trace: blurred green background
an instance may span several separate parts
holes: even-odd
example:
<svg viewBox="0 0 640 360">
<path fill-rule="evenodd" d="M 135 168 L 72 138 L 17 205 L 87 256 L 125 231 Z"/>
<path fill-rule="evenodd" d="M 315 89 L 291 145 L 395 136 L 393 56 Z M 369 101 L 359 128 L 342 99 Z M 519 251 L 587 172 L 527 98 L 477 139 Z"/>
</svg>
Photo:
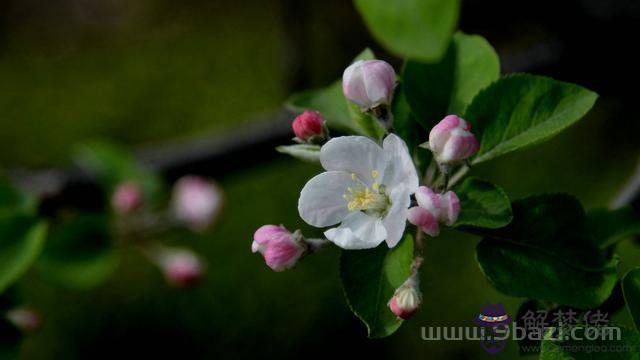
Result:
<svg viewBox="0 0 640 360">
<path fill-rule="evenodd" d="M 205 132 L 217 132 L 248 124 L 252 116 L 276 112 L 291 91 L 328 84 L 340 76 L 347 62 L 366 45 L 399 67 L 399 63 L 374 44 L 350 2 L 337 0 L 315 1 L 272 0 L 268 1 L 64 0 L 52 2 L 42 0 L 0 1 L 0 169 L 5 170 L 69 165 L 72 146 L 86 139 L 103 136 L 131 147 L 158 146 Z M 167 288 L 160 273 L 137 252 L 120 250 L 123 259 L 115 275 L 101 287 L 83 292 L 61 289 L 30 272 L 19 284 L 31 303 L 43 313 L 44 327 L 25 341 L 22 353 L 24 359 L 58 359 L 130 357 L 231 358 L 261 357 L 344 356 L 346 352 L 390 358 L 405 356 L 448 359 L 487 358 L 476 342 L 429 342 L 421 340 L 421 326 L 467 326 L 484 304 L 502 302 L 513 315 L 523 299 L 509 298 L 491 289 L 474 261 L 476 238 L 451 231 L 427 242 L 423 279 L 424 307 L 394 335 L 382 340 L 367 340 L 364 326 L 351 314 L 345 303 L 338 275 L 339 250 L 331 248 L 304 260 L 295 270 L 274 274 L 250 248 L 253 231 L 264 223 L 280 223 L 317 235 L 299 219 L 296 208 L 299 190 L 319 169 L 273 153 L 273 161 L 247 166 L 216 179 L 225 190 L 226 206 L 213 231 L 200 235 L 173 235 L 165 241 L 195 248 L 208 260 L 208 275 L 198 288 L 183 290 Z M 531 193 L 568 192 L 580 198 L 587 208 L 606 205 L 633 172 L 638 159 L 635 113 L 629 111 L 631 98 L 614 81 L 635 58 L 621 60 L 620 68 L 614 68 L 606 52 L 624 39 L 619 36 L 626 24 L 606 28 L 606 34 L 586 39 L 577 36 L 578 30 L 562 28 L 562 14 L 573 14 L 576 24 L 591 24 L 583 33 L 596 32 L 633 14 L 621 6 L 603 10 L 587 1 L 575 1 L 560 6 L 550 1 L 524 2 L 517 7 L 492 0 L 481 7 L 468 0 L 463 9 L 461 29 L 486 36 L 504 57 L 506 70 L 527 70 L 587 86 L 603 95 L 593 111 L 575 126 L 548 143 L 474 169 L 475 174 L 502 186 L 514 200 Z M 640 249 L 627 242 L 618 249 L 622 259 L 620 273 L 640 262 Z M 501 358 L 517 358 L 516 344 L 509 344 Z M 535 47 L 539 44 L 555 44 L 549 57 Z M 629 324 L 626 312 L 620 312 L 614 319 Z M 532 61 L 527 50 L 539 55 L 542 61 Z"/>
</svg>

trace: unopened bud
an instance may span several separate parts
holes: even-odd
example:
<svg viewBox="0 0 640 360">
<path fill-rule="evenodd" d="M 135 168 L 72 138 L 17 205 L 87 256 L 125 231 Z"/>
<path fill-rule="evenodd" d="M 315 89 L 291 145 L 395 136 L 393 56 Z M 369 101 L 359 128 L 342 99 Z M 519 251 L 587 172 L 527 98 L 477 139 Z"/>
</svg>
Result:
<svg viewBox="0 0 640 360">
<path fill-rule="evenodd" d="M 124 182 L 117 186 L 112 195 L 111 201 L 114 211 L 120 214 L 128 214 L 139 208 L 142 203 L 142 193 L 138 185 L 132 182 Z"/>
<path fill-rule="evenodd" d="M 429 235 L 434 237 L 439 235 L 439 225 L 435 215 L 429 210 L 419 206 L 415 206 L 408 210 L 408 221 L 419 228 L 424 232 Z"/>
<path fill-rule="evenodd" d="M 223 198 L 221 191 L 212 183 L 200 177 L 189 175 L 179 179 L 174 186 L 173 197 L 173 201 L 174 211 L 177 218 L 182 221 L 190 228 L 195 231 L 201 231 L 205 229 L 212 223 L 222 206 Z"/>
<path fill-rule="evenodd" d="M 293 267 L 308 249 L 307 244 L 303 241 L 302 236 L 299 231 L 292 233 L 282 226 L 272 225 L 264 225 L 257 230 L 254 235 L 254 240 L 252 244 L 252 250 L 254 253 L 259 252 L 262 254 L 267 265 L 273 270 L 279 272 Z"/>
<path fill-rule="evenodd" d="M 390 105 L 396 79 L 396 75 L 393 67 L 384 61 L 380 60 L 361 60 L 355 62 L 345 69 L 342 82 L 343 92 L 346 98 L 360 106 L 361 109 L 366 111 L 382 105 Z"/>
<path fill-rule="evenodd" d="M 439 122 L 431 131 L 429 135 L 429 148 L 433 153 L 437 162 L 442 165 L 447 165 L 460 162 L 475 154 L 480 148 L 479 142 L 471 132 L 471 125 L 467 122 L 455 115 L 449 115 Z"/>
<path fill-rule="evenodd" d="M 460 202 L 458 197 L 453 191 L 449 191 L 443 194 L 436 193 L 426 186 L 420 186 L 415 194 L 418 205 L 409 209 L 408 214 L 408 221 L 419 228 L 426 233 L 432 236 L 439 236 L 439 224 L 453 225 L 457 220 L 460 210 Z"/>
<path fill-rule="evenodd" d="M 399 318 L 406 320 L 415 314 L 418 310 L 421 304 L 422 296 L 418 287 L 418 283 L 414 275 L 412 276 L 402 285 L 397 289 L 388 304 L 391 311 Z"/>
<path fill-rule="evenodd" d="M 309 143 L 320 143 L 326 139 L 327 134 L 325 123 L 320 113 L 313 111 L 305 111 L 294 119 L 292 126 L 297 141 Z"/>
</svg>

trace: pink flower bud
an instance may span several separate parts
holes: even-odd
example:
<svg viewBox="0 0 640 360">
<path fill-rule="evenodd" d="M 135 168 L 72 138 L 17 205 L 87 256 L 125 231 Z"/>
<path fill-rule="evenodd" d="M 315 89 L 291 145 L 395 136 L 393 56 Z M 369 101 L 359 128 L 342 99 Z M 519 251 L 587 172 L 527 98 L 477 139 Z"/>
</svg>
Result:
<svg viewBox="0 0 640 360">
<path fill-rule="evenodd" d="M 137 184 L 130 182 L 125 182 L 118 185 L 112 195 L 111 201 L 114 211 L 120 214 L 128 214 L 139 208 L 142 203 L 142 196 L 141 191 Z"/>
<path fill-rule="evenodd" d="M 460 201 L 456 193 L 452 191 L 449 191 L 442 195 L 443 212 L 441 218 L 444 223 L 449 226 L 453 225 L 457 221 L 460 211 Z"/>
<path fill-rule="evenodd" d="M 207 228 L 215 218 L 222 205 L 222 193 L 215 185 L 200 177 L 194 176 L 184 176 L 178 180 L 174 186 L 173 197 L 173 201 L 174 211 L 177 218 L 182 221 L 194 231 L 201 231 Z"/>
<path fill-rule="evenodd" d="M 402 285 L 396 290 L 393 296 L 388 303 L 390 310 L 399 318 L 406 320 L 415 314 L 421 305 L 422 298 L 416 278 L 412 276 Z"/>
<path fill-rule="evenodd" d="M 31 333 L 39 329 L 42 323 L 40 315 L 36 310 L 29 307 L 19 307 L 9 310 L 6 314 L 6 319 L 23 332 L 27 334 Z"/>
<path fill-rule="evenodd" d="M 408 221 L 412 224 L 420 228 L 424 232 L 429 235 L 434 237 L 439 235 L 439 225 L 437 220 L 435 216 L 428 210 L 419 206 L 415 206 L 408 210 Z"/>
<path fill-rule="evenodd" d="M 435 126 L 432 129 L 429 136 L 429 146 L 439 164 L 450 164 L 462 161 L 473 155 L 478 151 L 480 146 L 476 138 L 471 132 L 471 125 L 462 119 L 455 115 L 448 115 Z"/>
<path fill-rule="evenodd" d="M 252 253 L 260 252 L 263 256 L 267 265 L 272 269 L 277 272 L 285 270 L 295 266 L 297 262 L 307 250 L 308 246 L 303 242 L 302 237 L 299 231 L 292 233 L 282 226 L 270 225 L 264 225 L 257 230 L 254 235 L 254 240 L 252 244 Z"/>
<path fill-rule="evenodd" d="M 324 128 L 324 121 L 320 113 L 313 111 L 305 111 L 293 120 L 292 127 L 297 139 L 298 139 L 304 142 L 312 142 L 316 140 L 323 140 L 326 136 Z"/>
<path fill-rule="evenodd" d="M 162 248 L 154 253 L 153 257 L 155 261 L 162 270 L 167 281 L 170 285 L 178 287 L 185 287 L 193 284 L 199 280 L 204 275 L 204 266 L 200 258 L 192 251 L 188 249 L 176 248 Z"/>
<path fill-rule="evenodd" d="M 460 204 L 458 196 L 452 191 L 441 194 L 436 193 L 426 186 L 420 186 L 415 194 L 418 206 L 409 209 L 408 216 L 409 222 L 418 227 L 426 233 L 432 236 L 437 236 L 439 233 L 439 224 L 443 223 L 450 226 L 456 222 L 460 211 Z"/>
<path fill-rule="evenodd" d="M 376 107 L 380 105 L 388 105 L 390 104 L 396 79 L 396 75 L 393 67 L 384 61 L 380 60 L 361 60 L 355 62 L 345 69 L 342 82 L 343 92 L 346 98 L 358 105 L 364 110 L 368 110 Z"/>
</svg>

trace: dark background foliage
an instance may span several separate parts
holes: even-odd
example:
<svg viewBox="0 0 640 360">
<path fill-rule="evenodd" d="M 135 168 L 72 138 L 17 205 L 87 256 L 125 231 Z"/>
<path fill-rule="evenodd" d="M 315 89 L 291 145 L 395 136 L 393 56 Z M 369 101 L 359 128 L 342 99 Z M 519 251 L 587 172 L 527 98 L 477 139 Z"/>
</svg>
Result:
<svg viewBox="0 0 640 360">
<path fill-rule="evenodd" d="M 349 61 L 366 46 L 399 68 L 401 64 L 373 42 L 350 2 L 337 0 L 311 1 L 270 1 L 60 0 L 0 1 L 0 164 L 3 171 L 68 165 L 73 145 L 88 138 L 105 137 L 135 147 L 159 147 L 203 133 L 214 135 L 250 124 L 256 114 L 262 119 L 279 110 L 290 92 L 325 85 L 338 78 Z M 425 342 L 420 339 L 420 326 L 466 326 L 485 303 L 503 302 L 512 315 L 522 300 L 501 296 L 485 281 L 473 257 L 476 238 L 451 232 L 427 242 L 423 280 L 424 306 L 421 313 L 390 338 L 368 341 L 363 325 L 347 310 L 338 276 L 338 251 L 331 249 L 307 259 L 293 271 L 274 274 L 249 249 L 253 230 L 262 224 L 282 222 L 290 228 L 304 227 L 296 212 L 298 190 L 317 169 L 272 153 L 273 161 L 255 163 L 250 156 L 220 156 L 208 165 L 226 191 L 226 208 L 213 231 L 200 235 L 171 234 L 165 241 L 196 247 L 209 262 L 209 275 L 199 287 L 185 291 L 166 288 L 160 274 L 137 253 L 120 249 L 123 259 L 116 274 L 102 287 L 84 292 L 64 290 L 31 273 L 18 286 L 44 316 L 44 328 L 24 342 L 24 359 L 141 357 L 178 357 L 339 356 L 347 348 L 358 354 L 392 357 L 476 358 L 484 355 L 476 342 Z M 638 158 L 636 89 L 638 55 L 635 49 L 640 2 L 631 0 L 510 1 L 464 1 L 460 29 L 485 36 L 499 51 L 504 72 L 527 71 L 582 85 L 602 95 L 595 108 L 584 120 L 550 142 L 475 169 L 478 176 L 490 178 L 515 199 L 533 192 L 568 192 L 577 196 L 588 208 L 608 204 L 632 172 Z M 630 242 L 620 245 L 621 271 L 640 261 L 640 253 Z M 192 169 L 188 161 L 180 167 L 186 171 L 202 171 L 202 164 Z M 516 357 L 515 343 L 508 345 L 507 356 Z M 614 318 L 628 324 L 628 317 L 623 311 Z"/>
</svg>

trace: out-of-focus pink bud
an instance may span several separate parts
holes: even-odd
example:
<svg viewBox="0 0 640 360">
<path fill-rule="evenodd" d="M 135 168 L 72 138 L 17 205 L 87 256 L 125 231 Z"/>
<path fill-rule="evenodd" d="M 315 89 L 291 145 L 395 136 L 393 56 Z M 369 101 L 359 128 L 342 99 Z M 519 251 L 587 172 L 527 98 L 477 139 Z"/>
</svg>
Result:
<svg viewBox="0 0 640 360">
<path fill-rule="evenodd" d="M 361 60 L 355 62 L 345 69 L 342 82 L 343 92 L 346 98 L 358 105 L 363 110 L 368 110 L 376 107 L 380 105 L 388 105 L 390 104 L 396 79 L 396 75 L 393 67 L 384 61 L 380 60 Z"/>
<path fill-rule="evenodd" d="M 223 201 L 223 197 L 221 191 L 212 183 L 200 177 L 189 175 L 179 179 L 174 186 L 173 197 L 173 201 L 174 211 L 177 218 L 182 221 L 191 229 L 195 231 L 201 231 L 207 228 L 215 218 L 221 208 Z"/>
<path fill-rule="evenodd" d="M 460 204 L 458 196 L 452 191 L 441 194 L 436 193 L 426 186 L 420 186 L 415 194 L 418 206 L 409 209 L 408 218 L 409 222 L 418 227 L 431 236 L 437 236 L 439 233 L 439 224 L 443 223 L 450 226 L 456 222 L 460 211 Z"/>
<path fill-rule="evenodd" d="M 429 147 L 439 164 L 446 165 L 456 163 L 464 160 L 473 155 L 478 151 L 480 146 L 478 141 L 471 132 L 471 125 L 462 119 L 455 115 L 448 115 L 435 126 L 432 129 L 429 135 Z"/>
<path fill-rule="evenodd" d="M 129 214 L 139 208 L 142 203 L 142 192 L 138 185 L 132 182 L 125 182 L 118 185 L 112 195 L 111 201 L 114 211 L 120 214 Z"/>
<path fill-rule="evenodd" d="M 10 310 L 6 312 L 6 317 L 15 327 L 19 329 L 23 332 L 28 334 L 33 332 L 39 329 L 42 323 L 40 314 L 34 309 L 29 307 L 19 307 Z"/>
<path fill-rule="evenodd" d="M 396 290 L 393 296 L 388 303 L 390 310 L 399 318 L 406 320 L 415 314 L 418 310 L 422 301 L 422 296 L 418 286 L 418 283 L 415 276 L 412 276 L 402 285 Z"/>
<path fill-rule="evenodd" d="M 293 120 L 292 127 L 297 139 L 302 142 L 308 142 L 315 143 L 323 141 L 326 137 L 326 133 L 323 118 L 319 112 L 311 111 L 305 111 Z"/>
<path fill-rule="evenodd" d="M 157 264 L 162 270 L 167 281 L 170 285 L 178 287 L 185 287 L 193 284 L 202 278 L 204 274 L 204 266 L 201 259 L 191 250 L 183 248 L 166 248 L 162 247 L 153 254 L 153 258 Z"/>
<path fill-rule="evenodd" d="M 254 240 L 252 244 L 252 253 L 260 252 L 263 256 L 266 263 L 272 270 L 279 272 L 293 267 L 309 248 L 303 240 L 299 231 L 292 233 L 282 226 L 272 225 L 264 225 L 257 230 L 254 235 Z"/>
</svg>

